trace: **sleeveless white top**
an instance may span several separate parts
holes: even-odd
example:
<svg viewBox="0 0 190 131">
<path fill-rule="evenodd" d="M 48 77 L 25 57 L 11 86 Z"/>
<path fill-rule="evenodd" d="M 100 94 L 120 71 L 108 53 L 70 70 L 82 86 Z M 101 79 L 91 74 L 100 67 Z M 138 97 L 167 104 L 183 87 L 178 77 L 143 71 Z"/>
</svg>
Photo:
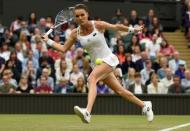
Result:
<svg viewBox="0 0 190 131">
<path fill-rule="evenodd" d="M 109 48 L 107 44 L 105 39 L 104 34 L 98 31 L 95 26 L 95 22 L 93 21 L 91 21 L 93 26 L 93 30 L 89 35 L 83 36 L 80 35 L 80 25 L 77 29 L 77 38 L 80 42 L 84 49 L 86 49 L 90 56 L 92 63 L 92 67 L 96 66 L 95 65 L 95 60 L 98 58 L 102 59 L 103 61 L 114 68 L 119 64 L 119 60 L 118 60 L 117 56 L 114 55 Z"/>
</svg>

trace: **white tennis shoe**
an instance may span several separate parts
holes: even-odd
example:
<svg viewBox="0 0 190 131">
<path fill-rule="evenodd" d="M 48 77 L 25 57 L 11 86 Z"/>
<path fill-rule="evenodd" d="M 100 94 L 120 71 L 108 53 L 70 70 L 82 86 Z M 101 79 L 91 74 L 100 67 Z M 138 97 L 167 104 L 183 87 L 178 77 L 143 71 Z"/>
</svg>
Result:
<svg viewBox="0 0 190 131">
<path fill-rule="evenodd" d="M 145 101 L 145 103 L 144 101 L 145 105 L 142 110 L 143 114 L 145 114 L 147 118 L 148 121 L 151 122 L 152 122 L 154 118 L 154 114 L 152 110 L 152 105 L 151 101 Z"/>
<path fill-rule="evenodd" d="M 74 106 L 74 110 L 75 114 L 79 116 L 83 122 L 84 123 L 90 123 L 91 116 L 89 112 L 84 108 L 80 108 L 79 106 Z"/>
</svg>

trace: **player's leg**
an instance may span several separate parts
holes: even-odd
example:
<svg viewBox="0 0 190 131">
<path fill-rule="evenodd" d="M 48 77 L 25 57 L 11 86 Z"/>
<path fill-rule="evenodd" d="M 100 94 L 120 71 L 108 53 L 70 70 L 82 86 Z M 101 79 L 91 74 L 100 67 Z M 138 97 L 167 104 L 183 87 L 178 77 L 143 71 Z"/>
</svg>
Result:
<svg viewBox="0 0 190 131">
<path fill-rule="evenodd" d="M 127 90 L 123 87 L 121 85 L 114 75 L 115 74 L 111 73 L 104 79 L 105 84 L 106 84 L 119 95 L 123 97 L 126 100 L 132 101 L 131 102 L 136 104 L 141 107 L 144 113 L 146 113 L 148 121 L 152 121 L 154 116 L 153 113 L 152 109 L 152 105 L 151 102 L 144 102 L 131 93 L 131 92 Z"/>
<path fill-rule="evenodd" d="M 133 103 L 134 103 L 141 107 L 141 108 L 144 107 L 144 102 L 139 99 L 135 96 L 131 92 L 127 90 L 123 87 L 121 85 L 117 79 L 112 72 L 111 74 L 110 72 L 109 76 L 108 76 L 104 79 L 104 83 L 108 85 L 108 87 L 109 87 L 116 93 L 121 96 L 125 99 L 132 102 Z"/>
<path fill-rule="evenodd" d="M 95 67 L 89 76 L 88 81 L 89 92 L 88 93 L 88 100 L 87 107 L 85 108 L 81 108 L 77 106 L 74 107 L 74 110 L 77 115 L 81 118 L 83 122 L 88 123 L 90 122 L 90 114 L 92 110 L 93 105 L 96 98 L 97 92 L 97 90 L 96 85 L 98 81 L 104 78 L 110 73 L 113 71 L 112 67 L 106 64 L 107 63 L 102 63 L 102 64 Z"/>
</svg>

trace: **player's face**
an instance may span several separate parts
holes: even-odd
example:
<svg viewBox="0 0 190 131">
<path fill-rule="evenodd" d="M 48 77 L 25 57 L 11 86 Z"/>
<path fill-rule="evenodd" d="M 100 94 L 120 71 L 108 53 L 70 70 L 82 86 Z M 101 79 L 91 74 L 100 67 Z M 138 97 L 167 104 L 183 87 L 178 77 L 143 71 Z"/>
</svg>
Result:
<svg viewBox="0 0 190 131">
<path fill-rule="evenodd" d="M 74 12 L 75 16 L 75 20 L 77 24 L 82 25 L 86 24 L 88 21 L 88 12 L 87 12 L 83 9 L 76 9 Z"/>
</svg>

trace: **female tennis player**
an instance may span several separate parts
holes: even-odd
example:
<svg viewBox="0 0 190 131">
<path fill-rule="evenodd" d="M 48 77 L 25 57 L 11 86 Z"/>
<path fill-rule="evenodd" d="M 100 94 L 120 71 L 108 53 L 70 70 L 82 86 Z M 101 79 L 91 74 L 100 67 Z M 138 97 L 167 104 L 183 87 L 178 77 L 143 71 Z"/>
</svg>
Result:
<svg viewBox="0 0 190 131">
<path fill-rule="evenodd" d="M 145 101 L 147 102 L 142 101 L 135 96 L 129 91 L 122 87 L 114 75 L 113 72 L 115 68 L 119 63 L 118 59 L 111 51 L 107 45 L 106 41 L 104 37 L 104 30 L 109 29 L 120 31 L 133 32 L 137 32 L 142 30 L 144 26 L 134 27 L 136 28 L 130 27 L 128 27 L 121 24 L 111 24 L 104 21 L 92 21 L 88 20 L 89 15 L 89 11 L 86 5 L 82 4 L 77 4 L 74 8 L 74 14 L 75 22 L 79 25 L 77 28 L 73 29 L 70 35 L 70 36 L 63 45 L 60 44 L 48 38 L 47 34 L 43 36 L 44 41 L 50 46 L 62 52 L 66 52 L 72 45 L 76 43 L 77 40 L 79 40 L 82 46 L 87 50 L 90 55 L 93 64 L 92 65 L 93 70 L 89 76 L 88 81 L 89 90 L 88 95 L 88 100 L 86 108 L 80 108 L 79 106 L 75 106 L 74 109 L 75 113 L 79 116 L 84 123 L 90 123 L 91 115 L 92 108 L 96 98 L 97 94 L 97 92 L 96 85 L 99 80 L 103 80 L 107 85 L 119 95 L 123 97 L 126 100 L 128 100 L 142 108 L 143 113 L 145 113 L 149 122 L 153 121 L 154 115 L 152 109 L 152 103 L 149 101 Z M 97 65 L 95 64 L 97 59 L 101 59 L 102 63 Z"/>
</svg>

